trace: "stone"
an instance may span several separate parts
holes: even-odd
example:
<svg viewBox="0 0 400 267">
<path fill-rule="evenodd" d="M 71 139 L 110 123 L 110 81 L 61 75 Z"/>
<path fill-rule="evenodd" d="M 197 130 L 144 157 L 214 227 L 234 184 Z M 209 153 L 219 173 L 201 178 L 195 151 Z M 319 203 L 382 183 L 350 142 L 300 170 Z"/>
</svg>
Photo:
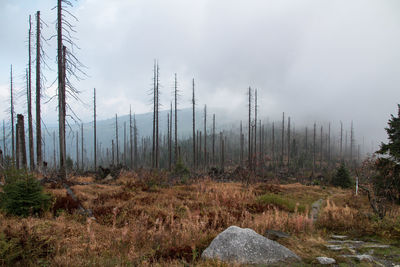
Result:
<svg viewBox="0 0 400 267">
<path fill-rule="evenodd" d="M 290 235 L 286 233 L 280 231 L 272 230 L 266 230 L 265 234 L 263 235 L 267 238 L 272 240 L 276 240 L 275 241 L 281 238 L 286 238 L 290 237 Z"/>
<path fill-rule="evenodd" d="M 390 246 L 391 245 L 379 244 L 371 243 L 373 244 L 366 244 L 362 247 L 367 248 L 389 248 Z"/>
<path fill-rule="evenodd" d="M 317 257 L 316 259 L 318 260 L 319 264 L 326 265 L 331 264 L 335 264 L 336 262 L 336 260 L 332 258 L 326 257 Z"/>
<path fill-rule="evenodd" d="M 328 249 L 336 251 L 344 249 L 344 247 L 340 245 L 326 245 L 326 246 Z"/>
<path fill-rule="evenodd" d="M 366 261 L 373 262 L 373 257 L 371 255 L 365 254 L 360 254 L 358 255 L 342 255 L 342 257 L 351 258 L 355 258 L 361 261 Z"/>
<path fill-rule="evenodd" d="M 242 228 L 235 226 L 231 226 L 220 233 L 202 253 L 202 259 L 215 259 L 228 262 L 243 264 L 272 264 L 280 262 L 290 262 L 299 261 L 300 259 L 297 255 L 287 248 L 272 240 L 268 239 L 261 235 L 257 234 L 254 230 L 246 228 Z"/>
</svg>

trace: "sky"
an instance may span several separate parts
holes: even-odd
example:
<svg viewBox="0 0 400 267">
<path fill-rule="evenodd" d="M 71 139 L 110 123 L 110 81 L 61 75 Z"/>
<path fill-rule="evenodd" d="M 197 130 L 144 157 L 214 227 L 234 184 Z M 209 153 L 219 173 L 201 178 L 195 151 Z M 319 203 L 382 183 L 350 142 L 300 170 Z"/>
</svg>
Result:
<svg viewBox="0 0 400 267">
<path fill-rule="evenodd" d="M 356 138 L 375 145 L 387 138 L 384 129 L 391 114 L 396 113 L 400 97 L 400 0 L 214 0 L 79 0 L 73 1 L 74 7 L 68 9 L 80 21 L 70 20 L 76 27 L 76 44 L 80 47 L 73 52 L 86 67 L 87 78 L 73 83 L 81 92 L 81 103 L 70 98 L 69 102 L 75 113 L 85 122 L 91 121 L 93 88 L 97 89 L 97 111 L 99 119 L 111 118 L 116 113 L 123 115 L 129 112 L 130 104 L 134 113 L 151 112 L 152 63 L 157 59 L 160 66 L 161 102 L 164 108 L 168 108 L 172 95 L 174 73 L 177 73 L 180 94 L 179 103 L 180 108 L 190 107 L 192 77 L 195 79 L 196 96 L 199 109 L 207 104 L 209 111 L 221 112 L 238 120 L 247 118 L 247 90 L 249 86 L 258 90 L 259 115 L 262 119 L 280 120 L 282 112 L 290 116 L 295 125 L 311 125 L 315 121 L 322 123 L 332 122 L 333 130 L 338 131 L 341 120 L 348 130 L 353 119 Z M 28 59 L 27 45 L 28 17 L 39 9 L 48 26 L 43 29 L 44 37 L 48 39 L 55 34 L 56 0 L 0 0 L 0 119 L 8 119 L 7 110 L 9 98 L 10 64 L 13 64 L 15 85 L 18 90 L 25 90 L 24 74 Z M 56 78 L 56 39 L 52 38 L 44 47 L 48 56 L 47 63 L 51 69 L 44 70 L 47 80 L 45 101 L 55 94 L 56 86 L 51 84 Z M 44 121 L 51 124 L 57 122 L 56 99 L 43 106 Z M 26 112 L 24 97 L 18 98 L 16 112 Z"/>
</svg>

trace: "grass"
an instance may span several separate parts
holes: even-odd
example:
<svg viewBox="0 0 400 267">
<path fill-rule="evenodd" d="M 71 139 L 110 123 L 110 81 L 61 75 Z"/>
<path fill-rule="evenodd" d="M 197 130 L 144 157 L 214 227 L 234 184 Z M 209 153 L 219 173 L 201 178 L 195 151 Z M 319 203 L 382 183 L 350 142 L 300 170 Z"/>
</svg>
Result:
<svg viewBox="0 0 400 267">
<path fill-rule="evenodd" d="M 168 185 L 165 174 L 135 173 L 123 172 L 117 180 L 101 184 L 94 183 L 94 177 L 73 177 L 76 182 L 84 182 L 90 184 L 71 186 L 84 207 L 92 209 L 96 220 L 89 219 L 77 213 L 76 206 L 66 195 L 65 190 L 60 188 L 46 188 L 56 199 L 56 206 L 42 218 L 31 218 L 21 219 L 0 214 L 0 254 L 11 244 L 26 244 L 27 237 L 38 246 L 25 250 L 35 261 L 33 265 L 43 262 L 48 265 L 73 266 L 123 266 L 127 265 L 154 266 L 180 266 L 184 265 L 199 266 L 229 266 L 220 262 L 200 260 L 201 254 L 217 234 L 232 225 L 250 228 L 262 235 L 267 229 L 280 230 L 291 234 L 290 238 L 278 240 L 284 245 L 296 252 L 303 260 L 305 264 L 314 264 L 317 256 L 334 256 L 323 244 L 328 235 L 333 232 L 354 230 L 358 219 L 363 218 L 371 231 L 382 228 L 386 231 L 375 231 L 383 235 L 396 225 L 395 217 L 388 218 L 384 227 L 367 216 L 360 216 L 365 212 L 369 212 L 367 199 L 363 197 L 356 203 L 351 203 L 352 191 L 333 188 L 324 189 L 317 186 L 305 186 L 300 184 L 274 185 L 264 183 L 252 184 L 247 186 L 240 183 L 217 183 L 206 178 L 185 184 Z M 330 197 L 315 225 L 309 217 L 310 206 L 317 199 Z M 27 265 L 23 257 L 10 260 L 12 264 Z"/>
</svg>

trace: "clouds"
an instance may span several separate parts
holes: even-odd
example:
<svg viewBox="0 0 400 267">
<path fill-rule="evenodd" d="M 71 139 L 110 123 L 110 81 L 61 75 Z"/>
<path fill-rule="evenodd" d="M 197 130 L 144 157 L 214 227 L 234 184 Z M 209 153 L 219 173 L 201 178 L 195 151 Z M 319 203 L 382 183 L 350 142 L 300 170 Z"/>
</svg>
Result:
<svg viewBox="0 0 400 267">
<path fill-rule="evenodd" d="M 208 103 L 209 109 L 225 107 L 234 116 L 244 119 L 246 111 L 246 89 L 249 85 L 259 90 L 260 110 L 263 116 L 278 120 L 282 111 L 291 115 L 295 123 L 322 121 L 354 120 L 357 132 L 371 139 L 378 140 L 385 138 L 384 128 L 390 113 L 396 112 L 396 104 L 400 98 L 400 53 L 398 49 L 400 45 L 400 3 L 396 1 L 381 1 L 273 0 L 266 1 L 256 0 L 201 0 L 197 1 L 165 0 L 83 0 L 75 3 L 74 13 L 79 19 L 77 26 L 78 45 L 82 48 L 76 54 L 88 67 L 89 77 L 76 85 L 83 91 L 81 98 L 90 105 L 93 87 L 97 89 L 99 118 L 109 118 L 115 113 L 127 114 L 130 103 L 136 113 L 151 111 L 149 104 L 153 59 L 158 58 L 161 68 L 162 102 L 165 107 L 169 106 L 173 84 L 173 74 L 177 73 L 182 96 L 181 105 L 188 106 L 190 102 L 191 78 L 195 78 L 199 106 Z M 25 43 L 27 27 L 27 14 L 42 10 L 43 17 L 49 24 L 55 20 L 55 12 L 50 10 L 55 1 L 45 0 L 34 2 L 3 0 L 0 7 L 0 21 L 10 26 L 0 28 L 0 36 L 6 41 L 1 44 L 0 84 L 7 85 L 9 64 L 14 63 L 22 72 L 26 61 Z M 91 119 L 91 109 L 75 103 L 73 107 L 86 122 Z M 55 60 L 55 43 L 51 43 L 48 54 Z M 49 120 L 56 121 L 56 113 L 50 112 L 44 116 Z M 49 37 L 52 33 L 54 25 L 45 31 Z M 55 74 L 48 71 L 51 81 Z"/>
</svg>

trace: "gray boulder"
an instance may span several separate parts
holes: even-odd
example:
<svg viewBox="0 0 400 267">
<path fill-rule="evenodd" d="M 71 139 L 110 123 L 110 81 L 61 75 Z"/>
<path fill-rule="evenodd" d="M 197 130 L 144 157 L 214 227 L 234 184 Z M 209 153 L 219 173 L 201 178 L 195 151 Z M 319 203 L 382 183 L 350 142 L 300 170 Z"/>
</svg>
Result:
<svg viewBox="0 0 400 267">
<path fill-rule="evenodd" d="M 202 259 L 217 259 L 222 261 L 233 262 L 243 264 L 273 264 L 279 262 L 288 262 L 299 261 L 300 259 L 297 255 L 287 248 L 272 240 L 270 240 L 258 234 L 251 229 L 245 228 L 245 229 L 235 226 L 231 226 L 216 237 L 202 254 Z"/>
<path fill-rule="evenodd" d="M 337 263 L 336 262 L 336 260 L 332 258 L 326 257 L 318 257 L 316 258 L 319 263 L 319 264 L 324 265 L 328 265 Z"/>
</svg>

